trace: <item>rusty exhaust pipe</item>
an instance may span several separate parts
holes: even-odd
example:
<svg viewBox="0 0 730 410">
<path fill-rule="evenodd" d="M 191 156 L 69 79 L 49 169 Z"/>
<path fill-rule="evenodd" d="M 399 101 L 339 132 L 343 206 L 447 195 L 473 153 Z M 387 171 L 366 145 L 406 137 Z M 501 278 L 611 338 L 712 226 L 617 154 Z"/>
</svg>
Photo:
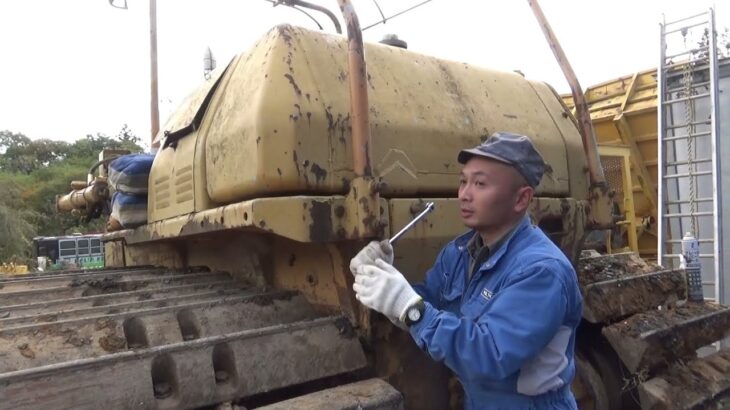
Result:
<svg viewBox="0 0 730 410">
<path fill-rule="evenodd" d="M 359 177 L 368 177 L 372 176 L 369 151 L 370 136 L 367 74 L 364 53 L 362 34 L 358 18 L 354 8 L 349 0 L 337 0 L 346 24 L 348 40 L 348 61 L 350 94 L 351 98 L 352 131 L 353 158 L 355 175 Z"/>
<path fill-rule="evenodd" d="M 605 183 L 605 179 L 598 152 L 596 138 L 594 132 L 586 99 L 578 80 L 568 60 L 551 27 L 536 0 L 527 0 L 551 48 L 564 75 L 570 86 L 575 105 L 576 113 L 583 145 L 588 161 L 589 173 L 591 185 L 595 185 Z"/>
</svg>

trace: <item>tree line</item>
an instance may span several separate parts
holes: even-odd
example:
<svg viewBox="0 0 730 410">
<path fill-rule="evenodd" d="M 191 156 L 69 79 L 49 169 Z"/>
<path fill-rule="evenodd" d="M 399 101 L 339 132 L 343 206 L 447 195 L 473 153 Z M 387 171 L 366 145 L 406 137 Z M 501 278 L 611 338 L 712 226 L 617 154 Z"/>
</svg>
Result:
<svg viewBox="0 0 730 410">
<path fill-rule="evenodd" d="M 98 154 L 103 149 L 126 149 L 132 152 L 141 152 L 140 139 L 125 125 L 117 135 L 111 137 L 103 134 L 89 135 L 72 143 L 47 139 L 32 140 L 23 134 L 0 130 L 0 263 L 32 264 L 31 244 L 33 236 L 53 236 L 70 234 L 76 232 L 87 233 L 103 231 L 104 221 L 96 219 L 87 223 L 69 214 L 55 213 L 55 195 L 69 193 L 71 180 L 85 180 L 90 166 L 98 160 Z"/>
</svg>

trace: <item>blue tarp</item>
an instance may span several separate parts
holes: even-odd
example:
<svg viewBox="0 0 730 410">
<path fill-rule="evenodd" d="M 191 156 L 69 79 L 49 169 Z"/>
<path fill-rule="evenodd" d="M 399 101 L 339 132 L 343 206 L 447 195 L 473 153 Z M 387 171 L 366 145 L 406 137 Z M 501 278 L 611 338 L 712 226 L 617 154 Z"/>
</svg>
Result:
<svg viewBox="0 0 730 410">
<path fill-rule="evenodd" d="M 109 166 L 109 184 L 118 192 L 137 195 L 146 195 L 148 188 L 148 180 L 152 164 L 154 159 L 154 154 L 131 154 L 122 156 L 112 161 Z"/>
<path fill-rule="evenodd" d="M 118 191 L 113 194 L 112 199 L 112 208 L 111 217 L 119 221 L 123 228 L 132 228 L 146 223 L 147 219 L 147 195 L 130 195 Z"/>
</svg>

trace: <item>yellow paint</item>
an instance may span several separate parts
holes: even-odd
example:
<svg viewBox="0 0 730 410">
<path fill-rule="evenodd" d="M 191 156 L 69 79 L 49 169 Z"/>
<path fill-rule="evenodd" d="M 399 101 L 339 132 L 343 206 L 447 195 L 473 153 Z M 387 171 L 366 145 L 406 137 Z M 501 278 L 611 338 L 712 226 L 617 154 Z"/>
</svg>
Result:
<svg viewBox="0 0 730 410">
<path fill-rule="evenodd" d="M 633 230 L 637 232 L 637 248 L 643 258 L 656 259 L 657 177 L 657 93 L 656 70 L 651 69 L 625 76 L 589 87 L 585 92 L 598 142 L 601 146 L 619 146 L 628 148 L 629 153 L 632 200 L 636 217 Z M 573 98 L 564 94 L 563 99 L 568 107 L 573 107 Z M 625 203 L 620 204 L 625 215 L 628 211 Z"/>
<path fill-rule="evenodd" d="M 615 222 L 619 229 L 625 229 L 628 241 L 628 247 L 632 252 L 639 252 L 637 233 L 637 223 L 634 202 L 634 194 L 631 170 L 631 151 L 628 147 L 612 146 L 598 146 L 599 154 L 604 167 L 604 173 L 610 186 L 616 193 L 614 200 L 619 204 L 623 219 Z M 608 253 L 621 252 L 626 249 L 614 249 L 615 244 L 611 244 L 611 236 L 609 232 L 607 236 L 608 241 L 607 246 Z M 609 166 L 609 164 L 616 164 L 618 169 Z"/>
<path fill-rule="evenodd" d="M 19 265 L 12 263 L 4 263 L 0 265 L 0 274 L 19 275 L 28 274 L 29 270 L 27 265 Z"/>
<path fill-rule="evenodd" d="M 196 140 L 194 168 L 204 167 L 205 171 L 195 184 L 196 198 L 210 196 L 210 207 L 259 197 L 296 193 L 307 195 L 346 194 L 352 179 L 352 155 L 345 41 L 342 37 L 281 25 L 273 29 L 249 51 L 234 58 L 213 93 L 198 131 L 184 137 Z M 455 194 L 460 167 L 456 160 L 457 150 L 475 146 L 486 136 L 496 131 L 506 130 L 530 135 L 550 166 L 540 186 L 539 195 L 585 199 L 587 183 L 584 156 L 579 135 L 556 94 L 544 83 L 529 81 L 517 74 L 500 72 L 444 60 L 378 44 L 367 44 L 365 48 L 368 67 L 371 133 L 370 156 L 375 177 L 386 183 L 380 193 L 384 196 L 421 195 L 450 196 Z M 189 212 L 187 206 L 176 211 L 153 216 L 153 221 Z M 196 110 L 184 105 L 176 119 Z M 162 174 L 170 167 L 156 166 L 151 179 L 157 178 L 158 167 Z M 202 104 L 202 100 L 193 98 L 189 104 Z M 171 155 L 162 150 L 160 160 Z"/>
</svg>

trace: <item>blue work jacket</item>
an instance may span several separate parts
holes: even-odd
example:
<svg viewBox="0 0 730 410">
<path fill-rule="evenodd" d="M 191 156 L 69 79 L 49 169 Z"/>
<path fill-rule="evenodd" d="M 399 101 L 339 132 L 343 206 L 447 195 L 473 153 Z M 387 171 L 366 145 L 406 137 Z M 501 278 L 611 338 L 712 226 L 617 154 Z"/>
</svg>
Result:
<svg viewBox="0 0 730 410">
<path fill-rule="evenodd" d="M 575 375 L 574 351 L 576 329 L 582 317 L 582 300 L 574 268 L 559 248 L 526 216 L 496 250 L 469 277 L 470 256 L 466 245 L 476 232 L 472 231 L 456 238 L 442 249 L 433 267 L 428 271 L 424 282 L 413 287 L 424 299 L 426 307 L 423 319 L 409 328 L 410 333 L 420 348 L 424 350 L 435 360 L 444 362 L 458 377 L 465 389 L 465 409 L 578 409 L 569 387 Z"/>
</svg>

